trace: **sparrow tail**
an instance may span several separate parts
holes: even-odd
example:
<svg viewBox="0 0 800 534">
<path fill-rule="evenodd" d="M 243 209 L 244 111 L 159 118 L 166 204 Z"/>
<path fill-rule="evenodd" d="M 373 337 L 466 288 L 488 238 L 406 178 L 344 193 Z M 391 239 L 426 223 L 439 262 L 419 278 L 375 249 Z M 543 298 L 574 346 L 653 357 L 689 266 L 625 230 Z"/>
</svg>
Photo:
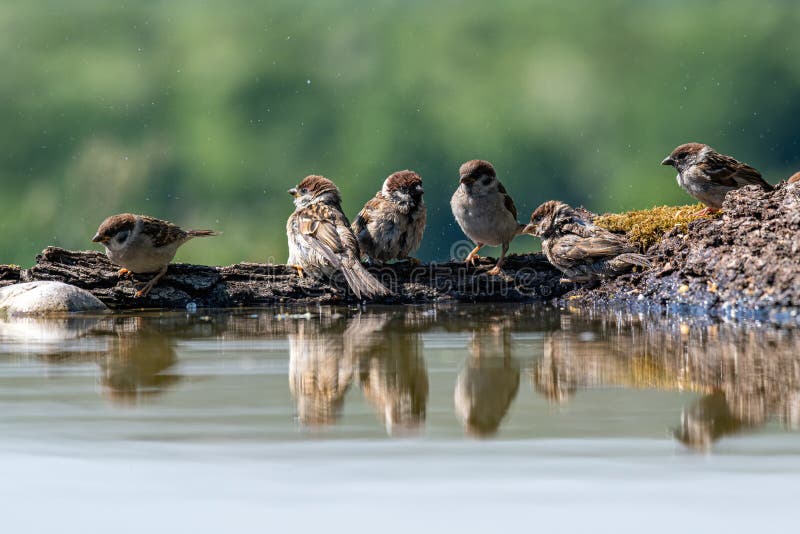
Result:
<svg viewBox="0 0 800 534">
<path fill-rule="evenodd" d="M 344 268 L 341 270 L 349 286 L 358 299 L 363 297 L 371 298 L 378 296 L 387 296 L 393 294 L 390 290 L 381 284 L 360 262 L 356 260 L 352 264 L 350 268 Z"/>
<path fill-rule="evenodd" d="M 634 265 L 646 268 L 650 268 L 651 264 L 649 259 L 643 255 L 634 253 L 624 253 L 614 258 L 615 262 L 620 262 L 625 263 L 630 265 Z"/>
<path fill-rule="evenodd" d="M 216 236 L 221 234 L 221 232 L 217 232 L 212 230 L 188 230 L 187 233 L 189 237 L 197 237 Z"/>
</svg>

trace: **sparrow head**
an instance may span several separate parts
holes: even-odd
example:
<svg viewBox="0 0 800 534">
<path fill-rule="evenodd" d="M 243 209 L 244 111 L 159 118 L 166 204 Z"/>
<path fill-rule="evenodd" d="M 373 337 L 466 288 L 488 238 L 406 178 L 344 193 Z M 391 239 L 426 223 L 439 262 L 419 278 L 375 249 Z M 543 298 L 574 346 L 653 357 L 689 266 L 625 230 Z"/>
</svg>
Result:
<svg viewBox="0 0 800 534">
<path fill-rule="evenodd" d="M 322 176 L 316 175 L 310 175 L 305 178 L 296 186 L 288 190 L 288 193 L 294 197 L 294 203 L 297 207 L 301 207 L 320 202 L 339 204 L 341 203 L 341 197 L 337 186 L 330 180 Z"/>
<path fill-rule="evenodd" d="M 568 213 L 573 210 L 566 204 L 559 201 L 551 200 L 542 204 L 532 213 L 529 224 L 524 227 L 522 232 L 527 234 L 541 237 L 556 230 L 561 220 L 561 215 Z"/>
<path fill-rule="evenodd" d="M 693 142 L 680 145 L 673 150 L 671 154 L 662 161 L 660 165 L 669 165 L 674 167 L 678 172 L 682 172 L 691 166 L 697 163 L 701 160 L 704 153 L 710 151 L 714 151 L 707 145 Z"/>
<path fill-rule="evenodd" d="M 496 186 L 498 182 L 495 170 L 493 166 L 490 162 L 483 160 L 470 160 L 461 165 L 459 170 L 460 182 L 463 185 L 470 191 L 474 189 L 479 192 L 489 190 Z"/>
<path fill-rule="evenodd" d="M 384 197 L 394 202 L 404 204 L 420 204 L 424 191 L 421 177 L 415 172 L 408 170 L 402 170 L 394 173 L 387 177 L 383 184 L 381 192 Z"/>
<path fill-rule="evenodd" d="M 125 245 L 132 233 L 136 223 L 136 216 L 132 214 L 127 213 L 108 217 L 102 222 L 92 240 L 93 242 L 100 243 L 105 247 L 113 250 L 120 248 Z"/>
</svg>

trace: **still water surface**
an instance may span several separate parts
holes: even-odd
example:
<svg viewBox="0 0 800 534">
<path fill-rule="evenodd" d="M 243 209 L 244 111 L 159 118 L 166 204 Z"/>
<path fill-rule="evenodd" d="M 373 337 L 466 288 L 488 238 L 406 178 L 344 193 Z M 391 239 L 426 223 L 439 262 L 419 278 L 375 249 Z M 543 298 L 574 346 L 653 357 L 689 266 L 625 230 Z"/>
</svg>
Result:
<svg viewBox="0 0 800 534">
<path fill-rule="evenodd" d="M 0 322 L 0 493 L 4 532 L 132 532 L 433 531 L 476 532 L 523 526 L 557 532 L 719 530 L 745 532 L 768 525 L 784 530 L 793 526 L 800 476 L 800 333 L 761 325 L 738 326 L 707 321 L 557 309 L 530 305 L 441 305 L 403 308 L 304 308 L 120 315 L 47 320 L 27 319 Z"/>
</svg>

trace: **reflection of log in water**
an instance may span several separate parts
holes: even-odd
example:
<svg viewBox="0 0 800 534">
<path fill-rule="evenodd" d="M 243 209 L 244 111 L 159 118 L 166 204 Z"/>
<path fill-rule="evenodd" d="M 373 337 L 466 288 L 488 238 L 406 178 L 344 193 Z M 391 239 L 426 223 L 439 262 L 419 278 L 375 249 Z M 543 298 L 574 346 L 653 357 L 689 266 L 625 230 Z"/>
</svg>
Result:
<svg viewBox="0 0 800 534">
<path fill-rule="evenodd" d="M 788 428 L 797 429 L 800 410 L 800 338 L 795 331 L 721 324 L 680 323 L 667 319 L 650 317 L 645 321 L 636 316 L 599 315 L 595 320 L 590 314 L 562 316 L 562 328 L 546 335 L 544 357 L 532 368 L 531 377 L 535 389 L 552 400 L 565 401 L 577 390 L 605 386 L 690 390 L 701 391 L 705 396 L 685 410 L 675 436 L 690 447 L 705 448 L 723 436 L 763 425 L 772 417 Z"/>
<path fill-rule="evenodd" d="M 489 326 L 475 331 L 470 346 L 470 354 L 458 376 L 454 393 L 456 413 L 463 426 L 466 433 L 478 437 L 488 437 L 496 433 L 518 391 L 520 374 L 517 363 L 511 356 L 511 335 L 505 320 L 497 322 L 489 322 Z"/>
</svg>

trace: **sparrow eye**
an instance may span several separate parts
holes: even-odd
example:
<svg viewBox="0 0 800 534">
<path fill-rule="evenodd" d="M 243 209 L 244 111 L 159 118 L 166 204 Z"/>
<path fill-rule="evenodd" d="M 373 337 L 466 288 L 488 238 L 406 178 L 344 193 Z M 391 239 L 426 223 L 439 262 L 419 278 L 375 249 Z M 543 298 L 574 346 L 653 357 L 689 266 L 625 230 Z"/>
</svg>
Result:
<svg viewBox="0 0 800 534">
<path fill-rule="evenodd" d="M 305 195 L 305 194 L 309 193 L 308 192 L 307 188 L 301 188 L 300 190 L 301 194 Z"/>
<path fill-rule="evenodd" d="M 482 181 L 483 185 L 489 185 L 491 181 L 491 177 L 487 176 L 482 177 Z"/>
<path fill-rule="evenodd" d="M 126 230 L 118 233 L 116 237 L 116 241 L 120 243 L 124 242 L 127 238 L 129 234 L 130 233 Z"/>
</svg>

